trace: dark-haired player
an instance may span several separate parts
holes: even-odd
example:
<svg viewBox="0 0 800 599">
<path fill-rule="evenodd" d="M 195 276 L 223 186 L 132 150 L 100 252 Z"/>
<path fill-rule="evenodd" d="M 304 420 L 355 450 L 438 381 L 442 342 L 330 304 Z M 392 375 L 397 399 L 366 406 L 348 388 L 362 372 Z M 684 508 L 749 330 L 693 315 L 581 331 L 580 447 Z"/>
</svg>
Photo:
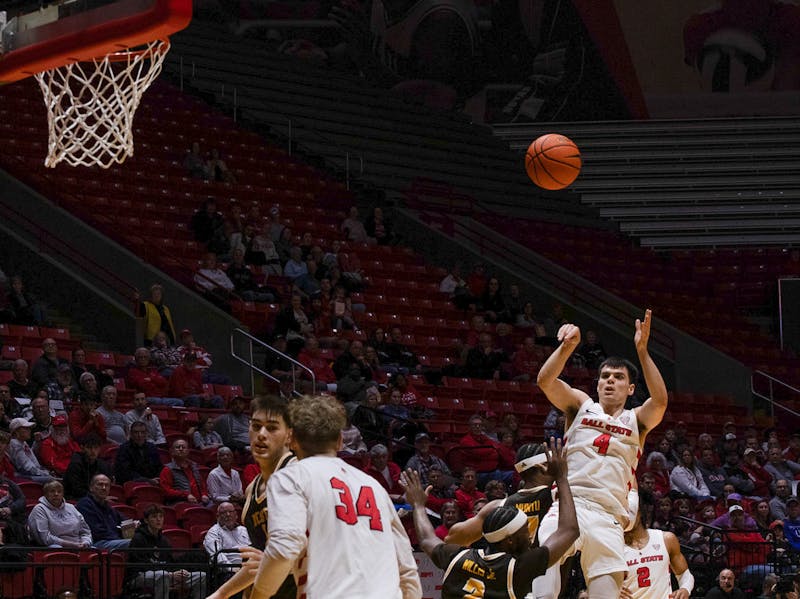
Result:
<svg viewBox="0 0 800 599">
<path fill-rule="evenodd" d="M 560 446 L 551 454 L 546 452 L 548 474 L 555 479 L 562 506 L 559 517 L 558 530 L 539 547 L 532 547 L 527 515 L 515 507 L 501 506 L 493 508 L 483 519 L 482 533 L 489 545 L 488 550 L 464 548 L 458 545 L 444 543 L 437 538 L 425 512 L 426 492 L 421 486 L 418 473 L 408 469 L 403 476 L 406 487 L 406 498 L 413 507 L 414 521 L 421 548 L 429 555 L 437 566 L 445 571 L 442 584 L 442 599 L 468 599 L 474 597 L 483 597 L 487 599 L 501 599 L 523 597 L 530 593 L 532 580 L 545 572 L 548 567 L 559 563 L 563 553 L 577 540 L 579 531 L 571 494 L 567 480 L 567 465 Z"/>
<path fill-rule="evenodd" d="M 573 388 L 558 378 L 580 341 L 580 329 L 572 324 L 565 324 L 559 329 L 557 337 L 562 344 L 545 360 L 536 381 L 553 405 L 564 412 L 566 419 L 565 443 L 569 472 L 569 481 L 574 497 L 581 534 L 574 547 L 567 555 L 581 550 L 581 562 L 590 597 L 618 597 L 627 567 L 624 552 L 624 530 L 631 522 L 628 496 L 647 433 L 660 423 L 667 408 L 668 398 L 664 381 L 648 350 L 652 313 L 647 310 L 643 321 L 636 319 L 634 341 L 650 396 L 643 405 L 632 410 L 625 410 L 626 399 L 633 394 L 638 373 L 634 364 L 620 358 L 608 358 L 600 365 L 597 389 L 599 403 L 594 401 L 582 390 Z M 535 580 L 534 599 L 553 599 L 559 595 L 560 575 L 557 568 L 551 568 L 547 575 Z M 541 543 L 557 530 L 559 503 L 557 500 L 540 524 L 539 538 Z"/>
<path fill-rule="evenodd" d="M 486 518 L 496 507 L 503 506 L 515 507 L 525 513 L 528 520 L 528 528 L 532 544 L 537 544 L 537 535 L 539 523 L 551 507 L 553 500 L 551 488 L 555 478 L 547 471 L 546 449 L 543 444 L 529 443 L 519 448 L 516 454 L 515 468 L 520 475 L 524 486 L 515 493 L 505 498 L 489 502 L 473 517 L 465 521 L 454 524 L 449 530 L 444 542 L 464 546 L 471 545 L 481 538 L 483 524 Z"/>
<path fill-rule="evenodd" d="M 287 404 L 285 400 L 274 396 L 256 396 L 251 403 L 251 414 L 249 430 L 249 443 L 253 458 L 260 468 L 260 472 L 245 491 L 245 501 L 242 513 L 242 522 L 248 531 L 251 547 L 239 548 L 243 558 L 243 567 L 231 578 L 210 595 L 208 599 L 226 599 L 250 586 L 255 579 L 257 569 L 268 540 L 268 512 L 266 488 L 268 480 L 275 472 L 284 468 L 296 459 L 288 447 L 289 428 L 287 422 Z M 277 599 L 295 599 L 298 592 L 293 576 L 289 575 L 272 596 Z"/>
<path fill-rule="evenodd" d="M 342 430 L 346 425 L 345 407 L 333 397 L 301 397 L 289 405 L 288 414 L 291 431 L 290 445 L 298 457 L 296 463 L 273 474 L 267 486 L 269 509 L 268 540 L 250 599 L 266 599 L 272 596 L 293 568 L 298 583 L 298 596 L 310 599 L 419 599 L 422 595 L 421 585 L 410 543 L 390 497 L 377 480 L 336 457 L 342 445 Z"/>
</svg>

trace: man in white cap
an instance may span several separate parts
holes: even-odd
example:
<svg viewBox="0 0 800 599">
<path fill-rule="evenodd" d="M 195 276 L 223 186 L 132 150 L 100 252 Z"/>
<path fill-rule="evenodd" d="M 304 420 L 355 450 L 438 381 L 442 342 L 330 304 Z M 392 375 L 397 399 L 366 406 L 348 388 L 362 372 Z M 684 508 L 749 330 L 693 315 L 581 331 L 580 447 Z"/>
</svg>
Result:
<svg viewBox="0 0 800 599">
<path fill-rule="evenodd" d="M 31 435 L 31 429 L 35 424 L 24 418 L 13 418 L 9 425 L 11 439 L 8 450 L 9 458 L 15 470 L 20 477 L 29 478 L 33 481 L 43 483 L 52 479 L 51 473 L 42 466 L 27 442 Z"/>
</svg>

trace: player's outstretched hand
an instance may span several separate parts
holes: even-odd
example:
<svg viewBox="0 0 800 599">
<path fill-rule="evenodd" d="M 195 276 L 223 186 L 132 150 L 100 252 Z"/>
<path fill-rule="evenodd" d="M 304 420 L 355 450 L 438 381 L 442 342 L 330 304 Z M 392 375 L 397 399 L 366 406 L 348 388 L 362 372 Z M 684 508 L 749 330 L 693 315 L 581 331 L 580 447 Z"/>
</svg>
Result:
<svg viewBox="0 0 800 599">
<path fill-rule="evenodd" d="M 431 485 L 427 489 L 423 489 L 420 477 L 418 472 L 410 468 L 401 474 L 400 483 L 405 489 L 406 501 L 416 508 L 424 508 L 426 504 Z"/>
<path fill-rule="evenodd" d="M 545 454 L 547 458 L 547 473 L 556 480 L 567 477 L 567 470 L 566 451 L 562 443 L 562 439 L 556 439 L 551 436 L 549 444 L 546 444 L 545 450 Z"/>
<path fill-rule="evenodd" d="M 636 319 L 635 324 L 635 330 L 634 341 L 637 352 L 647 351 L 650 334 L 652 315 L 652 310 L 648 308 L 645 312 L 644 320 Z"/>
<path fill-rule="evenodd" d="M 564 324 L 559 329 L 557 336 L 558 341 L 562 342 L 564 346 L 571 350 L 575 348 L 580 344 L 581 336 L 579 327 L 573 324 Z"/>
<path fill-rule="evenodd" d="M 620 593 L 620 599 L 632 599 L 633 595 L 631 591 L 627 588 L 626 587 L 622 587 Z"/>
<path fill-rule="evenodd" d="M 254 571 L 258 569 L 264 552 L 251 546 L 243 546 L 239 548 L 242 559 L 242 568 L 245 569 Z"/>
</svg>

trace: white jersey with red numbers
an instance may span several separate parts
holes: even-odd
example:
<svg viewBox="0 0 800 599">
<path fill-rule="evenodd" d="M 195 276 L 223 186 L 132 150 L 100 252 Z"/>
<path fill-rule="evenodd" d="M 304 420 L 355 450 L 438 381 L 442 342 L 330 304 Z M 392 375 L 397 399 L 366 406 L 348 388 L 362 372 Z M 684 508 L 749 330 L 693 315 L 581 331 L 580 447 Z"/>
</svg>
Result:
<svg viewBox="0 0 800 599">
<path fill-rule="evenodd" d="M 627 574 L 623 584 L 632 594 L 632 599 L 668 599 L 672 592 L 670 578 L 670 561 L 663 534 L 661 530 L 648 529 L 649 538 L 647 544 L 641 549 L 636 549 L 626 545 L 625 550 L 625 556 L 628 567 Z"/>
<path fill-rule="evenodd" d="M 587 400 L 582 404 L 565 435 L 568 467 L 568 479 L 573 496 L 598 504 L 607 512 L 628 521 L 628 492 L 641 454 L 638 425 L 636 415 L 632 410 L 625 410 L 616 417 L 606 414 L 598 402 Z"/>
<path fill-rule="evenodd" d="M 374 478 L 334 457 L 314 456 L 299 460 L 295 465 L 272 474 L 267 486 L 269 545 L 267 552 L 296 559 L 295 572 L 298 589 L 298 599 L 376 599 L 397 599 L 415 596 L 421 591 L 418 573 L 409 540 L 388 494 Z"/>
</svg>

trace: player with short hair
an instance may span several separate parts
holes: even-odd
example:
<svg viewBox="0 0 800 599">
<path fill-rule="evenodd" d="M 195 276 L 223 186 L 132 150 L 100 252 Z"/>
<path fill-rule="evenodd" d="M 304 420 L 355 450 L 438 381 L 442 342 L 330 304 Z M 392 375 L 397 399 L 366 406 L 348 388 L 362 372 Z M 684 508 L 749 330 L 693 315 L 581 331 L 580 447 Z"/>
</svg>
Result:
<svg viewBox="0 0 800 599">
<path fill-rule="evenodd" d="M 623 585 L 621 599 L 689 599 L 694 587 L 694 578 L 689 569 L 685 558 L 681 552 L 679 540 L 674 533 L 646 528 L 641 521 L 641 513 L 638 512 L 633 528 L 625 533 L 625 556 L 628 568 Z M 670 569 L 678 580 L 679 588 L 673 593 L 671 587 Z"/>
<path fill-rule="evenodd" d="M 296 461 L 294 455 L 287 446 L 289 435 L 286 400 L 274 396 L 255 396 L 251 403 L 251 414 L 249 430 L 249 442 L 251 454 L 261 470 L 245 491 L 245 501 L 242 513 L 242 523 L 247 529 L 251 547 L 239 547 L 242 557 L 243 566 L 228 580 L 219 587 L 208 599 L 227 599 L 252 585 L 268 539 L 268 506 L 266 489 L 267 483 L 273 474 Z M 288 575 L 272 596 L 277 599 L 295 599 L 297 592 L 294 576 Z"/>
<path fill-rule="evenodd" d="M 444 542 L 464 546 L 472 545 L 482 537 L 482 527 L 488 515 L 496 508 L 504 505 L 514 507 L 524 512 L 528 520 L 528 528 L 532 544 L 537 544 L 537 535 L 539 523 L 551 507 L 553 500 L 551 487 L 555 479 L 547 472 L 546 449 L 545 444 L 529 443 L 520 447 L 516 453 L 515 468 L 520 475 L 524 486 L 515 493 L 507 497 L 489 502 L 473 517 L 465 521 L 457 523 L 450 527 Z"/>
<path fill-rule="evenodd" d="M 407 500 L 413 507 L 414 522 L 421 547 L 444 572 L 442 584 L 442 599 L 468 599 L 478 597 L 490 599 L 522 598 L 530 593 L 532 580 L 545 572 L 548 567 L 558 564 L 563 554 L 578 539 L 579 530 L 571 494 L 567 480 L 567 464 L 559 441 L 552 453 L 546 453 L 547 474 L 555 479 L 562 504 L 557 531 L 538 547 L 532 547 L 527 515 L 512 505 L 494 507 L 486 513 L 482 523 L 482 533 L 489 545 L 488 549 L 472 549 L 443 542 L 436 537 L 432 526 L 425 512 L 427 494 L 421 485 L 418 473 L 410 469 L 403 474 Z"/>
<path fill-rule="evenodd" d="M 636 318 L 634 341 L 646 384 L 651 394 L 644 404 L 632 410 L 625 410 L 626 401 L 634 392 L 638 371 L 632 363 L 621 358 L 608 358 L 600 366 L 597 387 L 599 403 L 594 402 L 584 391 L 574 388 L 558 378 L 570 357 L 580 343 L 580 329 L 573 324 L 561 325 L 557 337 L 561 344 L 546 360 L 537 376 L 537 383 L 554 406 L 564 412 L 566 419 L 565 444 L 569 466 L 569 481 L 574 497 L 581 535 L 568 555 L 581 550 L 581 562 L 590 597 L 618 597 L 627 567 L 624 552 L 624 531 L 631 522 L 628 496 L 647 433 L 661 422 L 668 403 L 667 391 L 663 379 L 648 350 L 652 313 L 648 308 L 643 321 Z M 538 578 L 534 584 L 534 599 L 553 599 L 560 594 L 560 577 L 558 568 L 551 568 L 546 576 Z M 559 504 L 557 500 L 539 526 L 539 538 L 541 543 L 557 529 Z"/>
<path fill-rule="evenodd" d="M 270 508 L 268 524 L 269 536 L 250 599 L 270 598 L 293 567 L 298 584 L 298 597 L 335 599 L 419 599 L 422 595 L 421 585 L 410 543 L 390 497 L 377 480 L 336 457 L 342 445 L 342 430 L 346 425 L 345 407 L 333 397 L 305 397 L 292 401 L 288 411 L 291 434 L 290 446 L 298 456 L 297 463 L 272 475 L 267 486 L 267 498 Z"/>
</svg>

